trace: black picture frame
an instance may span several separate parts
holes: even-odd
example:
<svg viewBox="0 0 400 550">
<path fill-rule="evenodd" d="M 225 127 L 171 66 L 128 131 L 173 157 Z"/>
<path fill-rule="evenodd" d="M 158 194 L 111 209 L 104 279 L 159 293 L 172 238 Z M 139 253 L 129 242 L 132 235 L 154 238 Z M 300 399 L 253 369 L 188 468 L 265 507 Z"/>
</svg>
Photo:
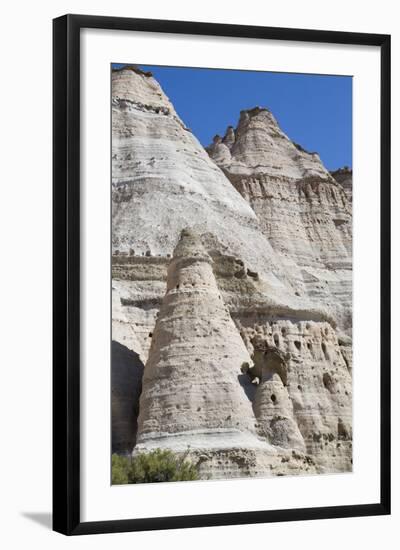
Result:
<svg viewBox="0 0 400 550">
<path fill-rule="evenodd" d="M 53 530 L 69 535 L 259 523 L 380 515 L 390 514 L 390 35 L 220 24 L 80 15 L 66 15 L 53 20 L 53 306 Z M 381 266 L 381 348 L 380 391 L 381 409 L 380 474 L 381 492 L 379 502 L 358 505 L 243 512 L 91 522 L 81 522 L 80 517 L 80 30 L 88 28 L 245 38 L 251 38 L 371 46 L 379 46 L 381 51 L 381 171 L 380 175 L 381 211 Z"/>
</svg>

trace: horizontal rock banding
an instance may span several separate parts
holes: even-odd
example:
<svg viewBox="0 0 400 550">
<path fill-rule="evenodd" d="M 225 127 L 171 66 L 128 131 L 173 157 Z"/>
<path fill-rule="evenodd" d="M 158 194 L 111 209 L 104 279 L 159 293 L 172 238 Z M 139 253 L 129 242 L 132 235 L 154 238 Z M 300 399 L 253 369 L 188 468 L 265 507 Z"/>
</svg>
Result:
<svg viewBox="0 0 400 550">
<path fill-rule="evenodd" d="M 270 111 L 258 107 L 241 113 L 237 128 L 228 127 L 225 137 L 216 137 L 213 144 L 207 148 L 209 155 L 222 169 L 233 185 L 252 207 L 259 220 L 261 229 L 286 267 L 286 275 L 296 293 L 315 307 L 328 308 L 341 328 L 351 335 L 352 321 L 352 212 L 349 194 L 351 171 L 344 169 L 331 173 L 324 167 L 317 153 L 309 152 L 289 139 L 280 128 L 276 120 Z"/>
<path fill-rule="evenodd" d="M 187 453 L 199 464 L 200 476 L 218 478 L 350 471 L 352 467 L 351 370 L 351 209 L 348 171 L 329 174 L 317 155 L 290 141 L 267 109 L 257 108 L 241 112 L 238 128 L 229 127 L 224 137 L 216 136 L 207 153 L 180 118 L 154 78 L 134 67 L 113 71 L 113 139 L 112 162 L 113 253 L 113 449 L 118 452 L 145 452 L 158 446 Z M 177 245 L 183 228 L 191 228 Z"/>
</svg>

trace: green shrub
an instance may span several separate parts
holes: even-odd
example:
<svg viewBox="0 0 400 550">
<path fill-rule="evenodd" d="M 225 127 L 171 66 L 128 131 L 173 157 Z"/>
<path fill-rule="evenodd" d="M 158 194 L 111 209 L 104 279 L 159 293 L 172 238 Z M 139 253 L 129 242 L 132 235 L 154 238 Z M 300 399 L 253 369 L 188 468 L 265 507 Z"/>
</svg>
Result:
<svg viewBox="0 0 400 550">
<path fill-rule="evenodd" d="M 130 464 L 130 459 L 126 457 L 117 455 L 118 454 L 112 454 L 112 485 L 119 485 L 128 483 L 128 471 Z"/>
<path fill-rule="evenodd" d="M 185 459 L 187 455 L 175 455 L 172 451 L 157 449 L 148 453 L 142 453 L 137 455 L 131 459 L 124 457 L 113 455 L 112 460 L 112 483 L 117 484 L 132 483 L 130 484 L 142 483 L 199 480 L 197 467 Z"/>
</svg>

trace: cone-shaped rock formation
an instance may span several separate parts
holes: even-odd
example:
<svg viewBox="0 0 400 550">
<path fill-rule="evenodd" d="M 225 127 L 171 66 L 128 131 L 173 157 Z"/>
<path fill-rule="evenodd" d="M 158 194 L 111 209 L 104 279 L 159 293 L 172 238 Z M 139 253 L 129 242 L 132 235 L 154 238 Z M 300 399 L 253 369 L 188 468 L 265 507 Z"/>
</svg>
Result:
<svg viewBox="0 0 400 550">
<path fill-rule="evenodd" d="M 258 272 L 268 286 L 268 298 L 273 303 L 294 309 L 301 309 L 305 307 L 298 299 L 280 259 L 262 232 L 256 215 L 246 200 L 237 192 L 223 173 L 210 158 L 196 138 L 177 115 L 170 102 L 155 79 L 139 71 L 127 68 L 113 72 L 112 77 L 112 239 L 113 251 L 127 254 L 133 248 L 136 255 L 162 255 L 171 254 L 181 230 L 189 226 L 209 240 L 211 246 L 235 255 L 247 263 L 252 270 Z"/>
<path fill-rule="evenodd" d="M 251 361 L 248 352 L 224 304 L 212 270 L 211 259 L 201 244 L 200 239 L 191 231 L 183 230 L 168 270 L 167 291 L 161 307 L 152 337 L 152 342 L 144 373 L 140 410 L 138 434 L 138 445 L 167 446 L 171 448 L 200 447 L 246 446 L 252 437 L 257 442 L 255 435 L 255 419 L 251 404 L 240 381 L 242 363 Z"/>
<path fill-rule="evenodd" d="M 210 156 L 222 169 L 233 185 L 252 207 L 259 220 L 262 231 L 285 266 L 285 272 L 297 294 L 315 307 L 327 307 L 341 329 L 351 335 L 352 269 L 352 216 L 350 199 L 351 191 L 351 171 L 343 170 L 331 175 L 322 163 L 317 153 L 308 151 L 288 138 L 279 126 L 274 116 L 268 109 L 257 107 L 241 112 L 237 128 L 228 127 L 225 137 L 216 136 L 213 143 L 207 149 Z"/>
<path fill-rule="evenodd" d="M 328 173 L 316 153 L 309 153 L 286 137 L 269 111 L 259 108 L 243 111 L 237 128 L 229 127 L 224 138 L 217 136 L 207 153 L 178 116 L 157 82 L 150 75 L 132 67 L 113 72 L 113 149 L 112 172 L 113 240 L 113 446 L 119 452 L 139 452 L 158 447 L 187 451 L 200 463 L 201 477 L 225 478 L 260 475 L 350 471 L 352 467 L 351 294 L 351 207 L 345 187 Z M 140 361 L 146 362 L 140 404 L 136 401 L 141 388 Z M 187 227 L 201 236 L 201 241 L 189 231 L 180 232 Z"/>
</svg>

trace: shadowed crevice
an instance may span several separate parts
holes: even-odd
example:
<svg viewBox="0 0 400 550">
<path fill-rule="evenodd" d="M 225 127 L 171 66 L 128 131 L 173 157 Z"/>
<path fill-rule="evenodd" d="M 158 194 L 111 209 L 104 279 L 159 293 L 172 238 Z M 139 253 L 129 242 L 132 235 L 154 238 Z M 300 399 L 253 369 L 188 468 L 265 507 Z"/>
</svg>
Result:
<svg viewBox="0 0 400 550">
<path fill-rule="evenodd" d="M 141 394 L 144 365 L 138 354 L 120 343 L 112 340 L 111 387 L 112 397 L 112 452 L 121 453 L 130 453 L 135 445 L 137 429 L 137 420 L 139 412 L 139 399 Z"/>
<path fill-rule="evenodd" d="M 239 375 L 238 376 L 238 380 L 246 396 L 249 400 L 252 404 L 253 403 L 257 386 L 251 382 L 250 377 L 246 374 L 241 374 Z"/>
</svg>

